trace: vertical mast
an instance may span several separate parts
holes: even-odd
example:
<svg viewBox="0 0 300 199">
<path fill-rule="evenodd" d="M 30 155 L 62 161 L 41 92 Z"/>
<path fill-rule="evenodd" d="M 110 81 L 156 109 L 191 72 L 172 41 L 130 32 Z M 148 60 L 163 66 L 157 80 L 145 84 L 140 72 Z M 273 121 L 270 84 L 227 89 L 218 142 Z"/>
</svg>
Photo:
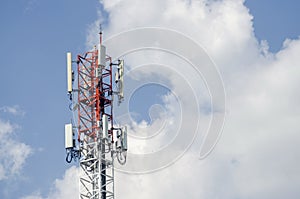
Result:
<svg viewBox="0 0 300 199">
<path fill-rule="evenodd" d="M 95 47 L 92 51 L 87 52 L 83 55 L 78 55 L 76 60 L 77 66 L 77 89 L 70 89 L 70 80 L 68 77 L 68 89 L 72 105 L 71 107 L 77 107 L 77 124 L 67 124 L 68 126 L 65 139 L 68 140 L 72 139 L 72 145 L 66 143 L 67 157 L 67 162 L 71 162 L 73 158 L 79 160 L 80 171 L 79 184 L 79 199 L 112 199 L 115 197 L 114 192 L 114 159 L 117 158 L 122 165 L 119 157 L 126 157 L 127 145 L 127 136 L 126 128 L 114 127 L 113 118 L 113 95 L 117 94 L 120 100 L 120 94 L 123 98 L 123 91 L 118 88 L 123 88 L 123 60 L 120 67 L 120 60 L 118 64 L 114 64 L 111 57 L 106 54 L 106 49 L 102 42 L 102 31 L 100 28 L 100 40 L 99 45 Z M 112 78 L 113 70 L 113 66 L 117 66 L 116 72 L 116 76 L 122 77 L 115 81 L 115 85 L 118 89 L 113 91 L 113 83 Z M 77 95 L 77 101 L 73 101 L 72 95 Z M 76 143 L 74 137 L 76 131 L 78 137 Z M 68 61 L 68 71 L 70 71 L 70 65 Z M 74 81 L 74 74 L 72 74 L 72 81 Z M 68 60 L 70 56 L 68 53 Z"/>
</svg>

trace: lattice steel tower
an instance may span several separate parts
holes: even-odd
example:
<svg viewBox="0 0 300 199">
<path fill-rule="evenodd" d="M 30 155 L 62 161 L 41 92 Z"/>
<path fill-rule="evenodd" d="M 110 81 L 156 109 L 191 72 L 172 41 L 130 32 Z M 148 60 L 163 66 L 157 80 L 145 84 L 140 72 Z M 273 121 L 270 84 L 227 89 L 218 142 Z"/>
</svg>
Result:
<svg viewBox="0 0 300 199">
<path fill-rule="evenodd" d="M 114 199 L 114 160 L 117 159 L 120 164 L 125 164 L 126 160 L 127 144 L 127 128 L 114 125 L 113 106 L 114 95 L 117 95 L 118 103 L 121 103 L 124 97 L 123 92 L 124 82 L 123 78 L 124 74 L 124 60 L 119 60 L 114 64 L 111 57 L 106 54 L 106 48 L 102 43 L 102 33 L 100 30 L 100 40 L 99 45 L 95 46 L 94 49 L 81 55 L 77 55 L 76 61 L 72 61 L 71 53 L 67 53 L 67 81 L 69 97 L 71 101 L 70 109 L 73 113 L 73 118 L 71 123 L 65 125 L 65 146 L 67 153 L 66 161 L 70 163 L 73 160 L 79 160 L 80 171 L 79 188 L 79 198 L 84 199 Z M 77 69 L 73 70 L 72 62 L 77 64 Z M 115 73 L 115 77 L 113 82 L 113 73 Z"/>
</svg>

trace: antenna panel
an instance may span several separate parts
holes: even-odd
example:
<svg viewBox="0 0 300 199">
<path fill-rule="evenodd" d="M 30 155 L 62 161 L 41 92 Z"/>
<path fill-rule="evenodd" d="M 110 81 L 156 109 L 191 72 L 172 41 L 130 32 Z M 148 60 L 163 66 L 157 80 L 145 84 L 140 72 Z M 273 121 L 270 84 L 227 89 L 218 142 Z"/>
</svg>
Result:
<svg viewBox="0 0 300 199">
<path fill-rule="evenodd" d="M 118 85 L 120 86 L 119 89 L 120 89 L 119 92 L 119 99 L 123 99 L 124 97 L 124 60 L 120 60 L 119 67 L 119 80 L 120 84 Z"/>
<path fill-rule="evenodd" d="M 72 148 L 74 147 L 73 142 L 73 135 L 72 124 L 65 124 L 65 148 L 67 149 Z"/>
<path fill-rule="evenodd" d="M 104 114 L 102 117 L 102 126 L 103 138 L 108 138 L 108 119 L 107 115 Z"/>
<path fill-rule="evenodd" d="M 126 126 L 122 128 L 122 143 L 123 151 L 127 151 L 127 126 Z"/>
<path fill-rule="evenodd" d="M 106 47 L 103 45 L 99 44 L 98 55 L 98 65 L 101 66 L 105 66 L 106 64 Z"/>
<path fill-rule="evenodd" d="M 67 55 L 67 88 L 68 92 L 72 92 L 72 57 L 70 52 L 68 52 Z"/>
</svg>

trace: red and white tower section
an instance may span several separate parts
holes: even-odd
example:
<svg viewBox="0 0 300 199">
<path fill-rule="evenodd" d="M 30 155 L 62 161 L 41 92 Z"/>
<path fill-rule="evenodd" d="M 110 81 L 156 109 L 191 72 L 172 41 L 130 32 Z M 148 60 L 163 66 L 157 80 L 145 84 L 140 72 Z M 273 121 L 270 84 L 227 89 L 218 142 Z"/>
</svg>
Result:
<svg viewBox="0 0 300 199">
<path fill-rule="evenodd" d="M 71 53 L 67 53 L 67 79 L 68 93 L 71 101 L 70 108 L 73 113 L 73 118 L 70 123 L 65 125 L 65 146 L 67 153 L 66 161 L 70 163 L 73 160 L 78 160 L 80 168 L 79 187 L 79 199 L 112 199 L 115 197 L 114 190 L 114 160 L 117 159 L 120 164 L 125 164 L 126 160 L 127 144 L 127 128 L 118 126 L 114 123 L 113 100 L 116 95 L 119 104 L 122 102 L 124 96 L 123 92 L 124 82 L 123 78 L 124 74 L 124 60 L 119 60 L 114 64 L 111 57 L 106 54 L 106 48 L 102 43 L 102 34 L 100 31 L 100 40 L 99 44 L 95 46 L 93 50 L 77 56 L 76 60 L 72 62 L 72 57 Z"/>
</svg>

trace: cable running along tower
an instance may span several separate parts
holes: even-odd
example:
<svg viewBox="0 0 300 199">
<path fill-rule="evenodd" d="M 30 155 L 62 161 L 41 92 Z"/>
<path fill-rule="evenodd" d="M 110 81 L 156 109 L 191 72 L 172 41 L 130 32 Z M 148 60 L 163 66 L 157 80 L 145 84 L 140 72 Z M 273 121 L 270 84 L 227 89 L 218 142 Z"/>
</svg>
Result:
<svg viewBox="0 0 300 199">
<path fill-rule="evenodd" d="M 124 60 L 118 60 L 117 63 L 113 63 L 112 57 L 106 54 L 106 48 L 102 43 L 102 31 L 100 31 L 100 43 L 92 50 L 87 52 L 82 55 L 77 55 L 77 59 L 73 61 L 71 53 L 67 53 L 67 80 L 68 94 L 71 101 L 70 109 L 73 113 L 73 118 L 71 123 L 65 125 L 65 146 L 67 154 L 66 161 L 69 163 L 78 160 L 80 169 L 79 178 L 79 199 L 114 199 L 114 160 L 117 159 L 120 164 L 125 164 L 126 160 L 127 146 L 127 128 L 118 126 L 114 124 L 113 107 L 114 96 L 116 95 L 119 105 L 123 100 L 124 95 L 123 92 L 124 83 L 123 79 L 124 73 Z M 73 70 L 73 63 L 77 65 Z M 115 76 L 113 81 L 113 72 Z"/>
</svg>

